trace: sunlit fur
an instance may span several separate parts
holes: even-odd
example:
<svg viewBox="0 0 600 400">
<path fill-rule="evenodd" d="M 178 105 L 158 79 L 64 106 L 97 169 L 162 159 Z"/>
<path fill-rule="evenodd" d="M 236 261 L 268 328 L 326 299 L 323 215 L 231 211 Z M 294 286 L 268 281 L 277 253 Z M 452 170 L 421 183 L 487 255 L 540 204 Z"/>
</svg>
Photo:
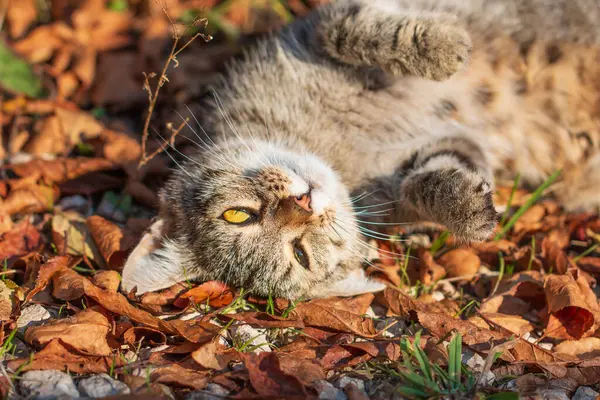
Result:
<svg viewBox="0 0 600 400">
<path fill-rule="evenodd" d="M 204 97 L 178 112 L 192 118 L 186 137 L 198 147 L 198 154 L 190 159 L 169 148 L 178 170 L 162 192 L 160 220 L 165 225 L 153 234 L 156 249 L 147 251 L 141 262 L 128 261 L 123 278 L 124 289 L 156 290 L 182 279 L 219 279 L 261 294 L 291 297 L 323 295 L 349 277 L 366 285 L 354 285 L 346 294 L 376 289 L 364 276 L 354 275 L 365 262 L 366 236 L 385 239 L 385 225 L 424 220 L 445 225 L 462 240 L 483 240 L 493 232 L 497 220 L 492 200 L 493 176 L 514 177 L 518 172 L 526 184 L 537 185 L 561 167 L 563 189 L 555 192 L 567 207 L 593 209 L 600 200 L 600 27 L 600 2 L 587 0 L 341 0 L 325 6 L 246 50 Z M 260 210 L 259 222 L 242 226 L 228 224 L 220 217 L 225 210 L 238 207 Z M 293 205 L 293 197 L 312 189 L 314 215 L 309 218 Z M 294 260 L 292 243 L 300 238 L 311 262 L 307 270 Z"/>
</svg>

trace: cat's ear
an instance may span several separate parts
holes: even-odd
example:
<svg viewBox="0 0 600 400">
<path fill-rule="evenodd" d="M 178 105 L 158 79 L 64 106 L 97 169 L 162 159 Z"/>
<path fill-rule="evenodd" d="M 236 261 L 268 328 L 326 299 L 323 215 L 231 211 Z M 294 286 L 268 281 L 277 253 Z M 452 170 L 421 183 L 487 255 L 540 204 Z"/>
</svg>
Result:
<svg viewBox="0 0 600 400">
<path fill-rule="evenodd" d="M 136 294 L 164 289 L 184 280 L 194 278 L 186 276 L 182 266 L 181 253 L 177 246 L 174 242 L 165 239 L 165 223 L 160 219 L 152 224 L 149 231 L 144 235 L 139 243 L 129 256 L 123 268 L 121 286 L 122 290 L 127 293 L 136 288 Z"/>
<path fill-rule="evenodd" d="M 320 285 L 311 292 L 309 297 L 313 298 L 339 296 L 339 297 L 352 296 L 366 293 L 377 292 L 385 289 L 386 285 L 380 281 L 372 279 L 366 276 L 365 271 L 361 268 L 357 268 L 341 279 L 324 285 Z"/>
</svg>

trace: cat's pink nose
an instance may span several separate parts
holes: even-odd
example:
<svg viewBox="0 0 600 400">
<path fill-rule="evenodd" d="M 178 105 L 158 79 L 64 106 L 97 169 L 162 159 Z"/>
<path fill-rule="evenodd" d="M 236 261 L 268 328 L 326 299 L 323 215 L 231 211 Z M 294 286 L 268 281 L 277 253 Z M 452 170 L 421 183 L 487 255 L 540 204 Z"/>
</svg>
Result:
<svg viewBox="0 0 600 400">
<path fill-rule="evenodd" d="M 295 196 L 293 197 L 294 201 L 299 207 L 308 212 L 312 212 L 313 211 L 311 207 L 311 198 L 309 194 L 304 194 L 300 196 Z"/>
</svg>

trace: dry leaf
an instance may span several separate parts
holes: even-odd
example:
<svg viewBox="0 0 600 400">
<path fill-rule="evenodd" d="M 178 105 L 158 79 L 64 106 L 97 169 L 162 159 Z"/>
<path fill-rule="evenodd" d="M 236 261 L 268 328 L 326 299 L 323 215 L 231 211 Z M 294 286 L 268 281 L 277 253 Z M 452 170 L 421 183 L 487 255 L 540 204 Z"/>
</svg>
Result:
<svg viewBox="0 0 600 400">
<path fill-rule="evenodd" d="M 73 316 L 48 322 L 40 326 L 34 326 L 27 329 L 25 333 L 25 341 L 31 344 L 38 345 L 44 345 L 56 339 L 60 339 L 63 343 L 68 345 L 75 349 L 90 355 L 108 356 L 113 352 L 108 345 L 106 338 L 111 326 L 107 318 L 101 314 L 91 309 L 86 309 Z"/>
<path fill-rule="evenodd" d="M 247 353 L 241 354 L 243 360 L 249 375 L 251 384 L 260 397 L 265 398 L 288 398 L 297 397 L 306 398 L 308 394 L 304 385 L 296 376 L 285 373 L 280 366 L 278 355 L 272 352 L 262 352 L 257 354 Z"/>
<path fill-rule="evenodd" d="M 553 349 L 556 353 L 560 353 L 582 358 L 591 358 L 600 356 L 600 338 L 594 337 L 589 337 L 578 340 L 566 340 L 556 345 Z"/>
<path fill-rule="evenodd" d="M 41 242 L 41 237 L 38 231 L 30 222 L 28 218 L 25 218 L 12 228 L 13 229 L 0 235 L 0 260 L 7 260 L 13 257 L 18 257 L 26 255 L 39 249 Z"/>
<path fill-rule="evenodd" d="M 37 19 L 37 12 L 35 0 L 18 0 L 20 1 L 11 2 L 10 4 L 6 3 L 6 17 L 8 22 L 10 35 L 13 39 L 22 36 L 27 30 Z"/>
<path fill-rule="evenodd" d="M 220 371 L 225 369 L 234 356 L 233 353 L 223 353 L 228 347 L 218 342 L 220 341 L 215 339 L 203 345 L 191 353 L 191 356 L 197 364 L 205 368 Z"/>
<path fill-rule="evenodd" d="M 46 182 L 61 183 L 74 179 L 91 172 L 111 170 L 116 168 L 115 164 L 108 160 L 101 158 L 74 157 L 76 158 L 60 158 L 52 161 L 36 160 L 27 163 L 11 165 L 7 167 L 14 171 L 17 175 L 22 177 L 32 175 L 37 175 L 43 177 Z"/>
<path fill-rule="evenodd" d="M 183 308 L 191 301 L 195 304 L 200 304 L 207 303 L 212 307 L 219 308 L 230 304 L 233 300 L 233 294 L 230 288 L 226 284 L 216 281 L 209 281 L 193 288 L 182 294 L 174 303 L 177 306 Z M 180 300 L 184 298 L 184 302 Z"/>
<path fill-rule="evenodd" d="M 459 248 L 449 251 L 438 258 L 437 262 L 445 268 L 449 278 L 460 277 L 464 276 L 466 279 L 470 279 L 473 275 L 477 273 L 481 264 L 479 257 L 469 250 Z"/>
<path fill-rule="evenodd" d="M 21 214 L 41 212 L 51 209 L 58 197 L 57 190 L 50 186 L 34 184 L 32 185 L 11 190 L 7 198 L 0 202 L 0 211 L 5 214 L 11 215 L 16 214 Z"/>
<path fill-rule="evenodd" d="M 80 374 L 90 374 L 107 373 L 113 368 L 120 367 L 122 364 L 121 358 L 117 357 L 91 356 L 80 353 L 63 345 L 59 339 L 54 339 L 47 344 L 45 348 L 34 355 L 31 361 L 29 357 L 11 361 L 7 364 L 12 370 L 16 370 L 20 368 L 22 372 L 33 370 L 60 370 Z"/>
<path fill-rule="evenodd" d="M 544 285 L 548 306 L 549 319 L 546 328 L 546 334 L 548 337 L 575 340 L 589 336 L 594 333 L 594 328 L 597 324 L 598 305 L 594 296 L 593 300 L 588 297 L 584 291 L 586 288 L 591 291 L 585 282 L 583 287 L 578 283 L 571 273 L 564 275 L 547 275 Z"/>
<path fill-rule="evenodd" d="M 60 213 L 56 212 L 52 219 L 52 238 L 59 254 L 66 254 L 74 256 L 84 256 L 89 260 L 94 261 L 99 267 L 104 268 L 104 262 L 96 245 L 85 223 L 85 219 L 77 213 L 71 212 Z"/>
<path fill-rule="evenodd" d="M 60 300 L 71 301 L 78 299 L 84 295 L 83 286 L 83 277 L 72 269 L 64 267 L 53 273 L 52 279 L 53 287 L 52 296 Z"/>
<path fill-rule="evenodd" d="M 101 288 L 110 292 L 117 292 L 120 284 L 120 276 L 118 272 L 114 271 L 100 271 L 92 276 L 92 283 L 97 286 Z"/>
<path fill-rule="evenodd" d="M 97 245 L 109 269 L 120 271 L 125 263 L 128 253 L 135 243 L 131 240 L 126 238 L 122 230 L 115 224 L 106 220 L 100 216 L 94 215 L 87 219 L 86 224 L 90 232 L 93 239 Z"/>
<path fill-rule="evenodd" d="M 166 366 L 157 368 L 151 373 L 150 378 L 151 381 L 157 383 L 173 384 L 178 386 L 190 388 L 194 390 L 203 390 L 209 381 L 209 374 L 206 372 L 201 372 L 186 368 L 176 364 Z"/>
</svg>

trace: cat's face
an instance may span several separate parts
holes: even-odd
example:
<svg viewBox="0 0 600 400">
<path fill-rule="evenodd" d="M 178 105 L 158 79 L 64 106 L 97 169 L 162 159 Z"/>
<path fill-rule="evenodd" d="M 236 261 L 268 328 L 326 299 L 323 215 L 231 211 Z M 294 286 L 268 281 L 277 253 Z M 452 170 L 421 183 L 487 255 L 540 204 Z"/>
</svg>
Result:
<svg viewBox="0 0 600 400">
<path fill-rule="evenodd" d="M 193 278 L 220 280 L 250 290 L 256 294 L 293 298 L 304 295 L 317 296 L 326 282 L 332 282 L 341 278 L 360 263 L 359 233 L 348 192 L 331 168 L 314 156 L 288 152 L 278 147 L 264 143 L 230 143 L 203 155 L 202 161 L 188 163 L 180 170 L 162 192 L 163 216 L 171 226 L 169 235 L 189 251 L 185 267 Z"/>
</svg>

